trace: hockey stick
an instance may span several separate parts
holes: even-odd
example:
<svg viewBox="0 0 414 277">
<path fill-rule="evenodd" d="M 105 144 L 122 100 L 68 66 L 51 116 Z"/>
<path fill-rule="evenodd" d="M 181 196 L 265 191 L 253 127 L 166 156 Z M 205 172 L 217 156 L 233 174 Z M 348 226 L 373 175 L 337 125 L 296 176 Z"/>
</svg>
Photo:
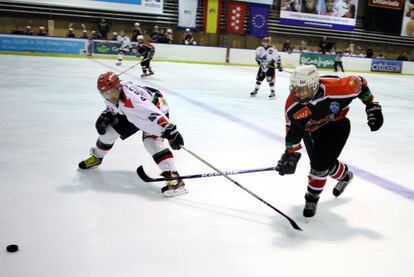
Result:
<svg viewBox="0 0 414 277">
<path fill-rule="evenodd" d="M 141 61 L 138 62 L 138 63 L 125 70 L 118 74 L 116 75 L 119 76 L 125 73 L 133 68 L 141 63 Z"/>
<path fill-rule="evenodd" d="M 183 179 L 202 178 L 209 177 L 222 176 L 223 174 L 215 172 L 211 173 L 207 173 L 188 175 L 181 176 L 174 178 L 164 178 L 166 177 L 153 178 L 147 175 L 144 170 L 142 166 L 139 166 L 136 171 L 138 175 L 143 181 L 148 182 L 155 182 L 171 180 Z M 271 171 L 276 169 L 276 167 L 268 167 L 266 168 L 251 169 L 243 170 L 223 171 L 224 175 L 232 175 L 250 173 L 266 171 Z"/>
<path fill-rule="evenodd" d="M 293 228 L 296 230 L 298 230 L 302 231 L 302 229 L 298 226 L 296 222 L 288 216 L 270 204 L 243 186 L 220 170 L 215 167 L 188 149 L 183 146 L 179 146 L 193 156 L 211 168 L 216 171 L 236 185 L 263 203 L 277 212 L 288 220 Z"/>
</svg>

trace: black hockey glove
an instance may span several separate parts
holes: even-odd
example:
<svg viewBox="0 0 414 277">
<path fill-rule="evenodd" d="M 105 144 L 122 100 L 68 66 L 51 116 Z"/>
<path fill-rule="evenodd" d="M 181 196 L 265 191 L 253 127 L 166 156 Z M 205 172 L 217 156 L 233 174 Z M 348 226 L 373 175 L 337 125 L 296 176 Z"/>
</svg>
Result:
<svg viewBox="0 0 414 277">
<path fill-rule="evenodd" d="M 280 175 L 291 174 L 295 172 L 297 164 L 301 156 L 301 153 L 297 152 L 291 153 L 285 152 L 281 157 L 276 167 L 276 171 L 278 171 Z"/>
<path fill-rule="evenodd" d="M 98 133 L 98 134 L 103 135 L 106 133 L 106 128 L 113 122 L 115 118 L 113 114 L 110 112 L 106 110 L 99 115 L 99 116 L 95 124 L 96 129 Z"/>
<path fill-rule="evenodd" d="M 163 134 L 162 133 L 162 137 L 166 138 L 169 142 L 170 145 L 172 149 L 177 150 L 179 150 L 181 145 L 184 145 L 184 141 L 182 136 L 178 131 L 175 125 L 171 123 L 167 125 Z"/>
<path fill-rule="evenodd" d="M 372 102 L 366 106 L 366 109 L 368 124 L 372 132 L 379 130 L 383 124 L 383 118 L 382 109 L 378 102 Z"/>
<path fill-rule="evenodd" d="M 279 72 L 282 72 L 283 70 L 283 68 L 281 64 L 279 62 L 277 65 L 277 70 L 278 68 Z"/>
</svg>

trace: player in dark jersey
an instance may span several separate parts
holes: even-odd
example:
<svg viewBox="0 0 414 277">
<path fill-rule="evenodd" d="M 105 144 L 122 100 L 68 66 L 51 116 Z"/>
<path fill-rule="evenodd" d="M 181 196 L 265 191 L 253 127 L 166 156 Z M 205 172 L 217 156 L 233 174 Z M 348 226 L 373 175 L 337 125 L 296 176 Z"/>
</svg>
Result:
<svg viewBox="0 0 414 277">
<path fill-rule="evenodd" d="M 154 46 L 152 44 L 148 42 L 144 42 L 144 38 L 141 34 L 137 36 L 137 41 L 138 43 L 136 47 L 137 53 L 137 57 L 142 57 L 141 65 L 143 73 L 140 77 L 146 77 L 154 74 L 150 66 L 150 62 L 154 56 L 155 50 Z"/>
<path fill-rule="evenodd" d="M 326 182 L 328 175 L 338 181 L 332 192 L 336 198 L 342 194 L 346 187 L 352 181 L 353 175 L 347 165 L 337 160 L 346 142 L 350 132 L 350 121 L 346 116 L 349 110 L 349 105 L 355 98 L 359 98 L 366 106 L 367 119 L 371 131 L 377 131 L 383 125 L 383 117 L 381 107 L 377 102 L 373 102 L 374 98 L 365 79 L 359 76 L 349 76 L 341 78 L 334 76 L 319 77 L 317 69 L 313 64 L 306 66 L 298 66 L 290 77 L 291 91 L 285 106 L 287 131 L 286 136 L 286 150 L 279 161 L 276 169 L 281 175 L 294 173 L 301 154 L 297 152 L 301 147 L 300 143 L 303 138 L 310 161 L 311 168 L 308 177 L 307 192 L 305 196 L 306 203 L 303 212 L 304 217 L 311 217 L 315 215 L 318 200 Z"/>
</svg>

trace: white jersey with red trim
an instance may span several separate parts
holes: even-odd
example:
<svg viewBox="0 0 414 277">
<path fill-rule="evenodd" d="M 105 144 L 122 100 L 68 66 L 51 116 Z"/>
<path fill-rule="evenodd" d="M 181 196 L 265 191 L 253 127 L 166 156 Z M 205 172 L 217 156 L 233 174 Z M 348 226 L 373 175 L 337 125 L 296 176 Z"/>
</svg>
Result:
<svg viewBox="0 0 414 277">
<path fill-rule="evenodd" d="M 262 46 L 259 46 L 256 50 L 256 60 L 262 64 L 263 65 L 270 66 L 274 66 L 275 63 L 279 63 L 280 61 L 280 56 L 277 50 L 271 46 L 266 47 Z"/>
<path fill-rule="evenodd" d="M 125 35 L 123 36 L 118 36 L 117 38 L 117 42 L 121 44 L 119 49 L 122 51 L 126 51 L 128 52 L 131 47 L 131 43 L 129 38 Z"/>
<path fill-rule="evenodd" d="M 117 106 L 105 99 L 105 103 L 108 109 L 114 114 L 122 114 L 126 116 L 128 120 L 141 130 L 152 135 L 161 136 L 169 122 L 167 115 L 168 111 L 168 106 L 161 93 L 154 89 L 153 91 L 130 82 L 121 84 L 122 93 L 121 91 L 122 96 Z"/>
</svg>

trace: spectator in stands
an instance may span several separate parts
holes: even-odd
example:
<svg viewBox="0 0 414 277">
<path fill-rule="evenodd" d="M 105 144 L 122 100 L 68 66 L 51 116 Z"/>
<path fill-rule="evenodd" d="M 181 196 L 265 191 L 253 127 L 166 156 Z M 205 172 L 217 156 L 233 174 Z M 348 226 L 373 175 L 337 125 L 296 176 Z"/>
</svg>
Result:
<svg viewBox="0 0 414 277">
<path fill-rule="evenodd" d="M 282 51 L 286 52 L 291 53 L 292 51 L 291 45 L 289 40 L 286 40 L 283 45 L 282 50 Z"/>
<path fill-rule="evenodd" d="M 74 31 L 74 29 L 73 28 L 69 28 L 68 32 L 66 33 L 66 37 L 69 38 L 75 38 L 76 37 Z"/>
<path fill-rule="evenodd" d="M 134 24 L 134 28 L 132 32 L 131 40 L 132 42 L 136 42 L 137 40 L 137 36 L 142 35 L 143 35 L 143 33 L 140 27 L 140 23 L 139 22 L 135 22 Z"/>
<path fill-rule="evenodd" d="M 26 30 L 24 31 L 24 35 L 33 35 L 34 34 L 32 30 L 31 26 L 26 26 Z"/>
<path fill-rule="evenodd" d="M 404 54 L 399 55 L 397 59 L 397 60 L 404 61 L 408 61 L 408 58 L 407 53 L 402 53 Z"/>
<path fill-rule="evenodd" d="M 158 26 L 154 26 L 154 27 L 150 35 L 151 42 L 158 42 L 158 41 L 160 37 L 161 36 L 160 31 Z"/>
<path fill-rule="evenodd" d="M 325 54 L 327 50 L 327 46 L 328 42 L 327 43 L 327 38 L 325 35 L 319 43 L 320 51 L 323 54 Z"/>
<path fill-rule="evenodd" d="M 82 33 L 83 34 L 79 37 L 82 39 L 88 39 L 89 37 L 87 31 L 88 30 L 83 30 Z"/>
<path fill-rule="evenodd" d="M 302 52 L 307 51 L 307 47 L 308 47 L 306 42 L 303 40 L 302 39 L 300 46 L 300 51 Z"/>
<path fill-rule="evenodd" d="M 102 39 L 107 40 L 107 36 L 109 31 L 109 25 L 106 19 L 102 18 L 100 23 L 99 24 L 98 29 L 100 36 Z"/>
<path fill-rule="evenodd" d="M 168 43 L 171 43 L 169 44 L 173 43 L 173 33 L 172 29 L 167 29 L 165 35 L 167 39 Z"/>
<path fill-rule="evenodd" d="M 21 34 L 25 33 L 21 30 L 21 29 L 19 25 L 16 25 L 15 28 L 14 27 L 11 31 L 11 34 L 18 34 L 16 35 Z"/>
<path fill-rule="evenodd" d="M 337 16 L 337 12 L 334 8 L 335 6 L 335 0 L 325 0 L 325 11 L 322 13 L 320 14 L 324 15 L 333 16 Z"/>
<path fill-rule="evenodd" d="M 39 36 L 47 36 L 47 32 L 45 28 L 42 26 L 41 27 L 40 25 L 39 30 L 37 34 Z"/>
<path fill-rule="evenodd" d="M 385 59 L 385 55 L 384 57 L 382 53 L 381 53 L 375 58 L 378 59 Z"/>
<path fill-rule="evenodd" d="M 317 8 L 318 4 L 318 0 L 303 0 L 304 2 L 303 1 L 301 12 L 305 13 L 318 14 Z"/>
<path fill-rule="evenodd" d="M 366 57 L 368 58 L 372 58 L 374 54 L 374 52 L 372 48 L 367 48 L 366 53 Z"/>
<path fill-rule="evenodd" d="M 188 27 L 185 31 L 184 36 L 184 44 L 189 45 L 195 45 L 197 44 L 193 37 L 191 30 Z"/>
<path fill-rule="evenodd" d="M 96 31 L 93 30 L 91 33 L 91 39 L 99 39 L 100 38 L 98 34 L 97 35 Z"/>
<path fill-rule="evenodd" d="M 112 34 L 111 41 L 117 41 L 118 35 L 118 33 L 117 32 L 113 32 Z"/>
</svg>

